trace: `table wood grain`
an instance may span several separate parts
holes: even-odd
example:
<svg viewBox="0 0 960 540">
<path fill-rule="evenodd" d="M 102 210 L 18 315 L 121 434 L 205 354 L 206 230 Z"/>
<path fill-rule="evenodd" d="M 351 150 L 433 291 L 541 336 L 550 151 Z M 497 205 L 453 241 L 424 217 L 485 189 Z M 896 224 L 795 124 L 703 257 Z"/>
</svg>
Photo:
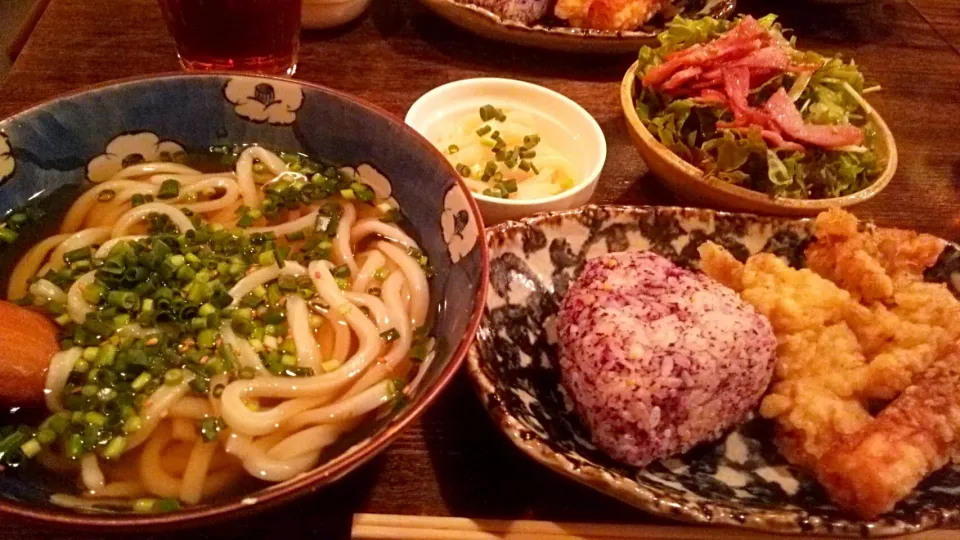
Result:
<svg viewBox="0 0 960 540">
<path fill-rule="evenodd" d="M 348 533 L 351 513 L 360 512 L 603 522 L 667 523 L 559 477 L 521 456 L 492 426 L 461 373 L 430 410 L 379 457 L 336 485 L 256 517 L 175 535 L 179 538 L 344 538 Z M 855 57 L 870 81 L 884 88 L 871 99 L 894 132 L 900 154 L 899 172 L 887 191 L 855 211 L 860 216 L 958 239 L 960 176 L 960 13 L 954 0 L 893 0 L 846 8 L 821 6 L 801 1 L 741 0 L 741 9 L 759 16 L 774 10 L 799 37 L 800 46 Z M 339 30 L 304 33 L 302 56 L 297 78 L 327 85 L 370 101 L 401 117 L 420 94 L 449 80 L 480 76 L 503 76 L 531 81 L 562 92 L 583 105 L 599 121 L 608 141 L 609 155 L 594 201 L 599 203 L 676 204 L 676 200 L 651 177 L 628 140 L 618 101 L 618 82 L 634 58 L 581 56 L 522 49 L 474 38 L 406 0 L 379 0 L 362 19 Z M 107 80 L 178 70 L 174 49 L 153 0 L 52 0 L 0 91 L 0 118 L 57 95 Z M 95 538 L 92 534 L 51 529 L 4 516 L 0 521 L 0 539 Z"/>
</svg>

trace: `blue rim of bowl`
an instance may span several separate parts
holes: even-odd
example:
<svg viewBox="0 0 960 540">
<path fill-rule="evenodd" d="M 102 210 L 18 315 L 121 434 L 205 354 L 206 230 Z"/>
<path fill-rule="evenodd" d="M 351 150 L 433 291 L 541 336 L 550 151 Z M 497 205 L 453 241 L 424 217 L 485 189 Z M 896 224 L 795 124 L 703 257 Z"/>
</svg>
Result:
<svg viewBox="0 0 960 540">
<path fill-rule="evenodd" d="M 0 514 L 14 515 L 32 521 L 55 525 L 117 532 L 147 529 L 151 531 L 181 529 L 191 526 L 213 524 L 237 517 L 262 512 L 313 492 L 340 479 L 369 461 L 389 446 L 409 424 L 416 420 L 439 395 L 465 360 L 483 314 L 488 283 L 489 260 L 482 217 L 476 202 L 467 196 L 467 203 L 478 224 L 478 246 L 480 250 L 481 274 L 474 302 L 474 308 L 463 338 L 433 386 L 425 390 L 422 397 L 399 415 L 395 421 L 370 438 L 364 451 L 348 451 L 334 459 L 332 467 L 322 464 L 310 471 L 287 481 L 265 487 L 241 499 L 163 514 L 87 514 L 50 511 L 0 497 Z M 337 90 L 313 83 L 283 77 L 242 72 L 209 71 L 200 73 L 169 72 L 111 80 L 60 94 L 32 105 L 3 119 L 0 122 L 10 122 L 53 102 L 131 83 L 166 79 L 247 76 L 297 84 L 348 101 L 401 126 L 401 130 L 410 133 L 416 143 L 434 153 L 465 193 L 471 193 L 453 167 L 431 143 L 401 119 L 378 106 Z M 256 498 L 254 503 L 244 503 L 250 498 Z"/>
<path fill-rule="evenodd" d="M 459 86 L 467 86 L 480 83 L 499 84 L 515 84 L 554 97 L 582 114 L 586 118 L 595 137 L 600 143 L 600 157 L 597 163 L 591 169 L 590 174 L 583 175 L 583 180 L 572 188 L 552 196 L 535 199 L 504 199 L 487 196 L 480 193 L 468 191 L 471 196 L 486 203 L 518 207 L 550 203 L 563 200 L 573 196 L 598 182 L 606 162 L 608 151 L 606 137 L 596 118 L 580 104 L 571 98 L 555 90 L 537 84 L 522 80 L 503 77 L 478 77 L 452 81 L 433 88 L 420 96 L 410 107 L 404 117 L 404 123 L 416 131 L 418 129 L 409 123 L 410 112 L 416 108 L 421 107 L 442 90 L 449 90 Z"/>
</svg>

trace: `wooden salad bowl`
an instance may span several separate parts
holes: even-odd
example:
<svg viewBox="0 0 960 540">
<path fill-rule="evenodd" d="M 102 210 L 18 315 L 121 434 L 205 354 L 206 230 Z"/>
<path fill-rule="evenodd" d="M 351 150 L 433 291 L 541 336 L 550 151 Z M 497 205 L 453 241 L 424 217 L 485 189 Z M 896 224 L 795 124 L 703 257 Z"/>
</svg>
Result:
<svg viewBox="0 0 960 540">
<path fill-rule="evenodd" d="M 631 139 L 651 171 L 669 189 L 682 199 L 693 203 L 746 212 L 798 216 L 813 215 L 832 207 L 846 207 L 861 203 L 874 197 L 889 184 L 897 168 L 898 156 L 893 136 L 885 122 L 872 107 L 867 113 L 877 132 L 876 151 L 878 160 L 882 165 L 882 171 L 874 182 L 861 191 L 841 197 L 803 200 L 773 196 L 731 184 L 715 178 L 708 178 L 704 172 L 681 158 L 662 144 L 645 128 L 636 111 L 634 97 L 638 63 L 634 63 L 626 73 L 621 84 L 621 103 Z"/>
</svg>

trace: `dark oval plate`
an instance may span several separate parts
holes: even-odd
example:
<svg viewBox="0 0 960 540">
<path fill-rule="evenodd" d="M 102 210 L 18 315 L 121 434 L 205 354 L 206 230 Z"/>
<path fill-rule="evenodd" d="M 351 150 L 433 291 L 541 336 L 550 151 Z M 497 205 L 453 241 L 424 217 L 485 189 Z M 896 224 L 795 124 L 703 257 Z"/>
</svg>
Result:
<svg viewBox="0 0 960 540">
<path fill-rule="evenodd" d="M 549 25 L 540 22 L 529 24 L 507 19 L 498 14 L 464 0 L 419 0 L 430 10 L 458 26 L 483 37 L 514 44 L 567 52 L 582 52 L 608 54 L 622 54 L 635 53 L 644 45 L 656 46 L 658 42 L 655 36 L 663 30 L 663 24 L 649 24 L 632 31 L 609 31 Z M 695 18 L 705 16 L 726 17 L 733 13 L 737 0 L 700 0 L 688 2 L 678 15 Z"/>
<path fill-rule="evenodd" d="M 803 533 L 838 536 L 879 536 L 909 533 L 940 526 L 960 525 L 960 466 L 949 466 L 932 475 L 891 512 L 872 522 L 860 521 L 834 507 L 813 477 L 785 462 L 773 442 L 771 424 L 757 417 L 718 441 L 701 445 L 688 452 L 639 469 L 618 463 L 596 449 L 560 383 L 554 326 L 556 313 L 569 284 L 576 278 L 586 258 L 609 252 L 650 249 L 688 268 L 699 266 L 698 246 L 709 239 L 722 245 L 741 260 L 760 251 L 773 252 L 796 266 L 804 266 L 804 249 L 811 238 L 811 221 L 682 208 L 590 206 L 576 210 L 545 214 L 487 229 L 486 236 L 490 254 L 490 278 L 485 309 L 477 339 L 468 354 L 468 369 L 476 389 L 496 424 L 520 450 L 547 467 L 646 511 L 663 516 L 697 523 L 727 525 L 781 533 Z M 960 281 L 960 250 L 950 244 L 927 275 L 929 280 L 948 283 L 955 295 Z"/>
</svg>

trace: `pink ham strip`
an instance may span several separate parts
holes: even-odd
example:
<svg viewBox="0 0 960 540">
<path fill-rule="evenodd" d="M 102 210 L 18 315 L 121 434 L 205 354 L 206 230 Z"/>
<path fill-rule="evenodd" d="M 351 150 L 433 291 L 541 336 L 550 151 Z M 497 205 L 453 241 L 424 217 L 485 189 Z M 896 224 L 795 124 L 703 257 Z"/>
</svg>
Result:
<svg viewBox="0 0 960 540">
<path fill-rule="evenodd" d="M 673 90 L 681 86 L 687 82 L 697 77 L 702 71 L 701 67 L 693 66 L 674 73 L 667 81 L 663 83 L 662 88 L 665 90 Z"/>
<path fill-rule="evenodd" d="M 716 105 L 725 105 L 727 101 L 726 97 L 723 93 L 716 90 L 708 89 L 705 90 L 698 96 L 691 98 L 694 101 L 698 103 Z"/>
<path fill-rule="evenodd" d="M 794 142 L 786 141 L 781 134 L 775 131 L 763 129 L 760 132 L 761 137 L 773 145 L 774 149 L 794 151 L 803 151 L 806 149 L 801 145 Z M 745 134 L 748 133 L 753 129 L 758 129 L 755 127 L 734 127 L 729 129 L 736 132 Z"/>
<path fill-rule="evenodd" d="M 817 70 L 816 66 L 800 64 L 792 64 L 791 59 L 784 48 L 777 46 L 770 46 L 754 51 L 740 59 L 704 72 L 698 81 L 718 81 L 722 75 L 722 71 L 729 68 L 744 67 L 750 69 L 752 81 L 765 80 L 774 74 L 785 72 L 799 72 Z"/>
<path fill-rule="evenodd" d="M 773 94 L 763 106 L 764 110 L 769 114 L 772 120 L 779 128 L 793 139 L 805 142 L 825 148 L 834 148 L 860 144 L 865 136 L 860 128 L 850 125 L 820 125 L 804 123 L 802 116 L 784 89 L 780 88 L 777 92 Z"/>
<path fill-rule="evenodd" d="M 752 108 L 748 103 L 747 98 L 750 88 L 750 71 L 744 67 L 724 69 L 723 76 L 724 88 L 730 107 L 734 114 L 735 120 L 733 124 L 722 125 L 718 122 L 717 127 L 728 127 L 756 125 L 766 128 L 773 127 L 771 120 L 762 111 Z"/>
<path fill-rule="evenodd" d="M 704 66 L 731 57 L 740 57 L 760 48 L 770 39 L 764 30 L 753 17 L 746 16 L 739 24 L 715 40 L 705 44 L 698 44 L 683 50 L 672 53 L 665 58 L 665 62 L 650 69 L 641 81 L 645 87 L 653 87 L 658 86 L 668 79 L 676 72 L 691 66 Z"/>
</svg>

